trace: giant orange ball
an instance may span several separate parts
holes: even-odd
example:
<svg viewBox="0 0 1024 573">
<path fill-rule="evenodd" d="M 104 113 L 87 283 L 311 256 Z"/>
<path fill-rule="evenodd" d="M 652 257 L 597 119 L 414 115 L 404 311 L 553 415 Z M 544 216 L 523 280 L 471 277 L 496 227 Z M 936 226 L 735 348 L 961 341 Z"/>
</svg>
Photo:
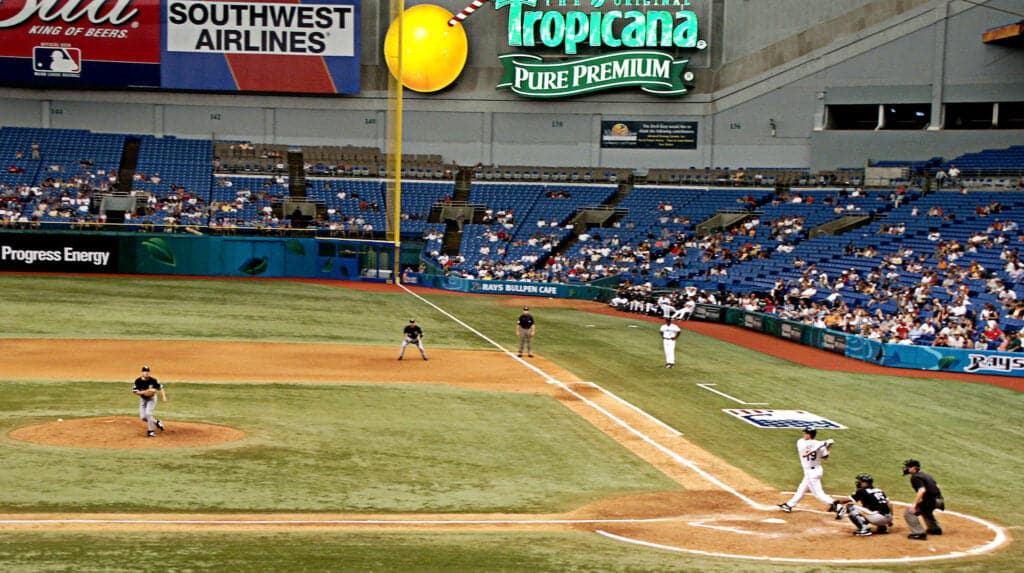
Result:
<svg viewBox="0 0 1024 573">
<path fill-rule="evenodd" d="M 447 26 L 453 14 L 444 8 L 435 5 L 423 4 L 408 8 L 402 15 L 402 39 L 401 56 L 399 52 L 398 18 L 392 22 L 386 35 L 384 45 L 386 63 L 393 76 L 409 89 L 420 92 L 435 92 L 451 84 L 461 73 L 466 63 L 468 52 L 468 41 L 462 25 Z M 398 78 L 399 60 L 400 55 L 402 59 L 402 77 Z"/>
</svg>

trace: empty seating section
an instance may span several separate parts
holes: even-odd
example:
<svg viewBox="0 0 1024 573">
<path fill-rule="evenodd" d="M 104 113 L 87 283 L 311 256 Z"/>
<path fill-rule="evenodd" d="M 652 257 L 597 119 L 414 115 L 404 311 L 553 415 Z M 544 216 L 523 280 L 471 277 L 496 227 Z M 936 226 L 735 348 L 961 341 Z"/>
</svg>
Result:
<svg viewBox="0 0 1024 573">
<path fill-rule="evenodd" d="M 217 171 L 228 173 L 280 173 L 285 171 L 288 147 L 284 145 L 274 144 L 255 144 L 247 142 L 227 141 L 215 142 L 211 150 L 212 160 L 216 162 Z"/>
<path fill-rule="evenodd" d="M 402 235 L 408 237 L 419 237 L 429 230 L 437 230 L 439 224 L 432 224 L 428 222 L 433 207 L 437 204 L 451 198 L 453 191 L 453 184 L 449 182 L 406 181 L 402 183 L 401 191 Z M 441 224 L 439 229 L 443 232 L 445 226 Z"/>
<path fill-rule="evenodd" d="M 651 184 L 710 186 L 773 186 L 777 185 L 794 186 L 805 186 L 812 185 L 816 182 L 807 169 L 787 167 L 768 167 L 746 168 L 710 167 L 698 168 L 692 166 L 686 169 L 676 168 L 656 168 L 648 171 L 645 182 Z"/>
<path fill-rule="evenodd" d="M 493 264 L 522 264 L 529 270 L 571 234 L 571 218 L 582 208 L 600 206 L 616 193 L 616 187 L 609 185 L 538 184 L 533 183 L 473 184 L 470 194 L 470 203 L 486 210 L 484 224 L 468 224 L 464 226 L 460 252 L 466 260 L 454 268 L 472 273 L 474 269 Z"/>
<path fill-rule="evenodd" d="M 474 179 L 480 181 L 525 181 L 587 183 L 613 183 L 626 180 L 631 172 L 630 170 L 618 168 L 547 167 L 543 166 L 517 166 L 477 165 L 474 169 Z"/>
<path fill-rule="evenodd" d="M 378 180 L 339 179 L 307 179 L 307 199 L 324 203 L 327 209 L 327 223 L 330 229 L 341 235 L 370 238 L 373 232 L 379 232 L 386 229 L 386 217 L 385 190 L 384 181 Z"/>
<path fill-rule="evenodd" d="M 1019 176 L 1024 168 L 1024 145 L 1016 145 L 1005 149 L 990 149 L 975 153 L 964 154 L 943 163 L 941 167 L 947 170 L 954 166 L 964 171 L 971 170 L 983 173 L 998 174 L 1004 172 L 1010 172 Z"/>
<path fill-rule="evenodd" d="M 140 222 L 159 224 L 164 223 L 175 223 L 193 225 L 204 225 L 208 222 L 207 207 L 211 201 L 213 186 L 212 143 L 204 140 L 180 139 L 172 137 L 157 138 L 150 136 L 141 136 L 137 162 L 132 184 L 132 191 L 137 194 L 145 194 L 149 207 Z"/>
</svg>

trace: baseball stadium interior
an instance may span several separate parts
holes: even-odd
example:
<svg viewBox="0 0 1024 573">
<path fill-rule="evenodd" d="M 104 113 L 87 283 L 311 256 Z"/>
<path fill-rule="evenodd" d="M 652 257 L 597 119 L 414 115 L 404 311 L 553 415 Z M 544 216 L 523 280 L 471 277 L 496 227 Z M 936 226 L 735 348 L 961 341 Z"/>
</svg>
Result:
<svg viewBox="0 0 1024 573">
<path fill-rule="evenodd" d="M 400 230 L 402 268 L 422 276 L 595 285 L 609 290 L 608 300 L 626 312 L 662 313 L 661 296 L 676 308 L 687 298 L 771 314 L 884 342 L 1004 350 L 1024 327 L 1024 144 L 1024 9 L 1017 0 L 906 0 L 782 1 L 691 0 L 707 49 L 677 51 L 693 72 L 687 95 L 676 99 L 625 89 L 558 99 L 530 99 L 502 89 L 503 14 L 488 6 L 463 22 L 470 48 L 467 66 L 453 84 L 433 93 L 405 92 L 400 174 L 388 171 L 386 31 L 393 18 L 387 2 L 359 2 L 359 88 L 344 94 L 301 94 L 293 90 L 151 89 L 6 80 L 0 88 L 0 234 L 144 234 L 384 241 Z M 660 123 L 685 126 L 690 138 L 667 148 L 614 145 L 605 124 Z M 399 226 L 388 216 L 398 199 L 388 188 L 400 180 Z M 437 1 L 454 14 L 464 2 Z"/>
</svg>

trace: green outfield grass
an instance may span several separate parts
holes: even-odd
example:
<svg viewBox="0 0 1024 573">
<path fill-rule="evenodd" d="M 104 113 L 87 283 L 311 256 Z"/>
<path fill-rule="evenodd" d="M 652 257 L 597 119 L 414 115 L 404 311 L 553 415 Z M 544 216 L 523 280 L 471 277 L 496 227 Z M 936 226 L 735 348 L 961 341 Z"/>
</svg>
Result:
<svg viewBox="0 0 1024 573">
<path fill-rule="evenodd" d="M 585 503 L 618 495 L 678 489 L 678 485 L 547 396 L 483 392 L 450 387 L 269 384 L 261 385 L 191 384 L 173 383 L 174 402 L 164 406 L 168 420 L 213 422 L 244 430 L 249 436 L 238 442 L 194 449 L 89 449 L 43 446 L 0 438 L 6 467 L 0 472 L 0 511 L 155 512 L 260 512 L 465 513 L 567 511 Z M 100 383 L 3 382 L 0 386 L 0 434 L 36 421 L 130 414 L 136 402 L 125 390 L 126 384 Z M 142 484 L 160 484 L 151 494 L 140 493 Z"/>
<path fill-rule="evenodd" d="M 549 399 L 442 388 L 275 385 L 250 386 L 241 400 L 231 385 L 175 384 L 175 417 L 229 424 L 251 433 L 246 441 L 186 452 L 81 451 L 1 441 L 0 506 L 12 510 L 43 509 L 133 511 L 140 509 L 364 511 L 554 511 L 607 494 L 672 488 L 671 483 Z M 1024 529 L 1018 477 L 1024 469 L 1024 399 L 1020 393 L 983 384 L 817 371 L 686 331 L 680 339 L 678 368 L 664 370 L 656 324 L 625 315 L 608 316 L 534 306 L 538 329 L 535 351 L 577 375 L 606 388 L 685 433 L 687 438 L 774 487 L 791 491 L 801 476 L 792 448 L 798 432 L 758 429 L 721 412 L 738 404 L 696 386 L 703 382 L 748 402 L 767 402 L 771 408 L 810 410 L 850 427 L 826 434 L 837 442 L 823 481 L 827 492 L 849 493 L 854 474 L 867 471 L 898 501 L 912 497 L 900 461 L 915 456 L 939 479 L 951 509 L 997 521 L 1019 537 Z M 586 534 L 381 533 L 279 534 L 252 533 L 130 534 L 23 533 L 0 535 L 0 570 L 130 570 L 141 561 L 166 570 L 305 570 L 728 571 L 1015 571 L 1024 557 L 1020 542 L 992 556 L 917 566 L 842 567 L 777 565 L 680 555 L 629 547 Z M 430 348 L 490 349 L 491 345 L 414 296 L 353 291 L 325 285 L 256 281 L 0 277 L 6 337 L 253 340 L 396 345 L 407 318 L 418 319 Z M 54 382 L 0 382 L 0 421 L 3 431 L 75 407 L 84 415 L 132 415 L 132 404 L 124 405 L 123 388 L 110 382 L 74 384 L 55 402 Z M 425 297 L 507 348 L 515 347 L 514 321 L 520 310 L 495 298 L 432 294 Z M 142 482 L 154 481 L 174 493 L 152 501 L 125 494 L 131 480 L 110 477 L 131 472 Z M 89 478 L 87 492 L 60 482 Z M 334 416 L 349 407 L 356 424 Z M 410 392 L 409 403 L 395 405 L 395 394 Z M 562 493 L 579 490 L 581 498 L 565 499 Z M 267 467 L 267 459 L 281 460 L 281 468 Z M 487 446 L 507 443 L 511 452 Z"/>
</svg>

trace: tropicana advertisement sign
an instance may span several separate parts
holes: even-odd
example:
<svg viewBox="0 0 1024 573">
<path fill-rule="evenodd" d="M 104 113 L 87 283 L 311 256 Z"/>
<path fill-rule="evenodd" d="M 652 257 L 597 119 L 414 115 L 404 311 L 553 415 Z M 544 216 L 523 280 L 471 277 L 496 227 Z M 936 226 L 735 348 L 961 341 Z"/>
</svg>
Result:
<svg viewBox="0 0 1024 573">
<path fill-rule="evenodd" d="M 583 7 L 584 0 L 494 0 L 495 10 L 508 8 L 507 38 L 510 47 L 561 49 L 565 56 L 577 56 L 581 47 L 614 49 L 596 55 L 552 61 L 531 53 L 513 53 L 500 55 L 505 74 L 497 87 L 531 98 L 556 98 L 576 96 L 618 88 L 636 87 L 648 93 L 665 96 L 680 96 L 688 93 L 686 82 L 692 81 L 693 75 L 685 69 L 689 60 L 676 58 L 658 48 L 705 49 L 707 43 L 699 38 L 698 16 L 690 10 L 681 9 L 689 6 L 689 0 L 588 0 L 590 11 L 569 9 L 563 12 L 556 7 Z"/>
<path fill-rule="evenodd" d="M 689 9 L 690 0 L 494 0 L 493 8 L 507 14 L 507 45 L 520 51 L 499 55 L 504 74 L 497 87 L 530 98 L 566 98 L 615 89 L 637 88 L 647 93 L 663 96 L 680 96 L 687 93 L 694 74 L 686 70 L 688 60 L 674 57 L 678 49 L 704 50 L 708 44 L 699 38 L 698 14 Z M 486 4 L 488 0 L 474 0 L 456 16 L 435 5 L 424 4 L 412 7 L 403 13 L 402 42 L 397 41 L 397 26 L 393 23 L 385 40 L 385 58 L 393 74 L 402 73 L 401 81 L 407 88 L 423 92 L 437 92 L 456 80 L 465 65 L 469 42 L 463 26 L 467 17 Z M 544 58 L 552 49 L 561 52 L 559 56 Z M 400 45 L 402 66 L 398 65 Z"/>
</svg>

